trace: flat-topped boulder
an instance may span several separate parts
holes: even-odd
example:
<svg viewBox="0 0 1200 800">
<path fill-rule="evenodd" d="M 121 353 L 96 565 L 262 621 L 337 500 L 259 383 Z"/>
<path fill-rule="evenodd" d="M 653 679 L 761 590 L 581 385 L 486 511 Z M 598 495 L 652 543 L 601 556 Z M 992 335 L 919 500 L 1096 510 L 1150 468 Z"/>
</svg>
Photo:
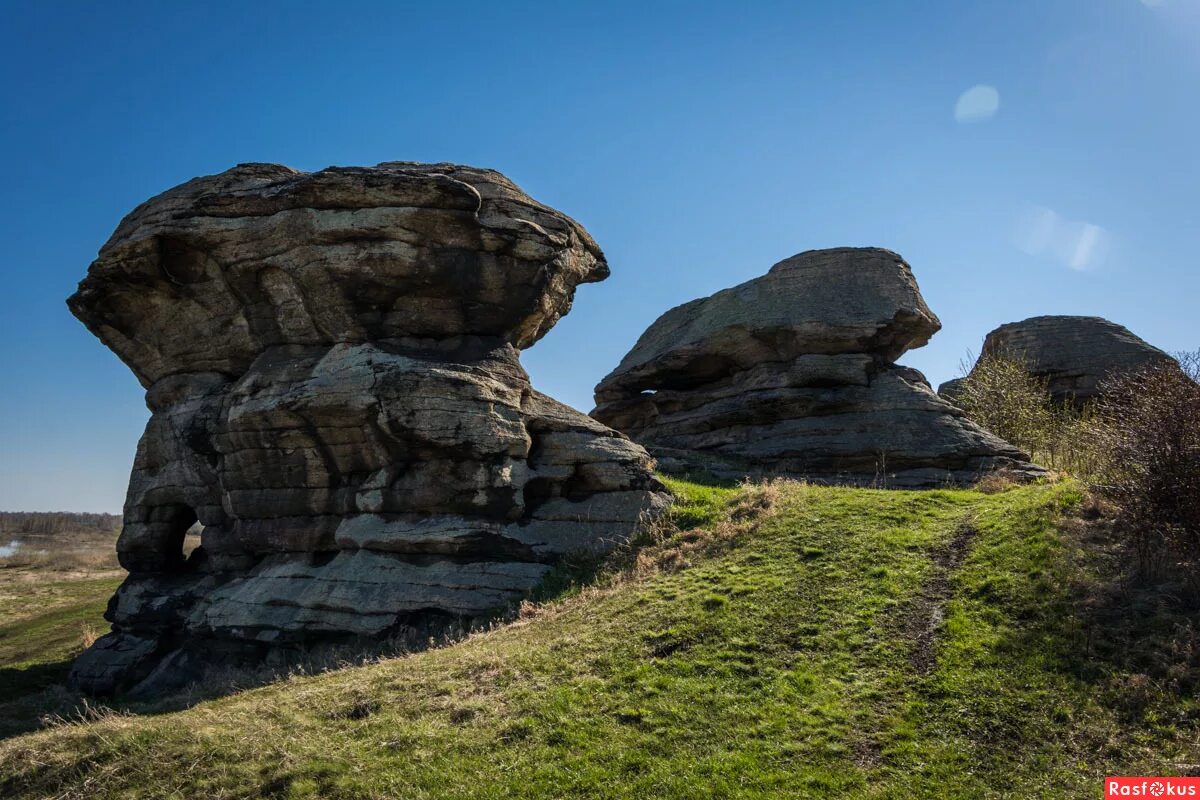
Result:
<svg viewBox="0 0 1200 800">
<path fill-rule="evenodd" d="M 596 387 L 594 417 L 644 444 L 665 468 L 703 468 L 722 476 L 777 474 L 824 482 L 914 486 L 966 483 L 998 468 L 1029 477 L 1043 473 L 1023 453 L 975 425 L 962 412 L 937 396 L 920 373 L 894 363 L 906 350 L 924 345 L 941 325 L 923 299 L 909 265 L 897 253 L 877 248 L 839 248 L 801 253 L 778 263 L 764 276 L 669 310 L 649 327 L 618 367 Z"/>
<path fill-rule="evenodd" d="M 608 268 L 600 249 L 578 222 L 535 201 L 497 171 L 453 165 L 394 162 L 371 167 L 331 168 L 308 174 L 275 164 L 244 164 L 217 175 L 193 179 L 140 205 L 121 222 L 69 302 L 72 312 L 127 363 L 146 387 L 167 375 L 205 371 L 238 377 L 269 346 L 369 342 L 393 343 L 401 347 L 449 350 L 479 338 L 528 348 L 569 311 L 577 285 L 607 278 Z"/>
<path fill-rule="evenodd" d="M 1023 362 L 1032 375 L 1044 381 L 1054 401 L 1080 405 L 1101 395 L 1104 381 L 1112 376 L 1131 373 L 1154 365 L 1175 363 L 1169 355 L 1146 342 L 1124 327 L 1101 317 L 1056 315 L 1046 315 L 1002 325 L 986 335 L 980 358 L 996 355 L 1013 358 Z M 939 387 L 939 393 L 952 398 L 957 384 L 949 382 Z"/>
<path fill-rule="evenodd" d="M 151 416 L 135 456 L 117 554 L 130 574 L 108 608 L 113 629 L 77 660 L 71 679 L 88 691 L 154 690 L 187 683 L 212 663 L 246 667 L 287 663 L 333 647 L 370 649 L 391 638 L 414 642 L 479 621 L 527 595 L 566 553 L 602 553 L 628 538 L 643 517 L 659 512 L 668 501 L 645 450 L 623 435 L 533 389 L 518 357 L 569 310 L 576 285 L 608 276 L 604 255 L 579 224 L 530 198 L 499 173 L 469 167 L 396 163 L 304 173 L 276 165 L 245 165 L 184 184 L 141 205 L 122 222 L 69 302 L 71 310 L 126 362 L 144 384 Z M 199 520 L 202 543 L 186 558 L 181 550 L 185 531 Z"/>
<path fill-rule="evenodd" d="M 922 346 L 942 326 L 921 296 L 910 268 L 896 253 L 878 248 L 838 248 L 805 252 L 779 262 L 763 276 L 669 310 L 645 331 L 619 365 L 596 387 L 597 396 L 623 396 L 629 392 L 691 385 L 699 381 L 715 379 L 769 362 L 789 362 L 801 356 L 871 353 L 892 362 L 910 348 Z"/>
</svg>

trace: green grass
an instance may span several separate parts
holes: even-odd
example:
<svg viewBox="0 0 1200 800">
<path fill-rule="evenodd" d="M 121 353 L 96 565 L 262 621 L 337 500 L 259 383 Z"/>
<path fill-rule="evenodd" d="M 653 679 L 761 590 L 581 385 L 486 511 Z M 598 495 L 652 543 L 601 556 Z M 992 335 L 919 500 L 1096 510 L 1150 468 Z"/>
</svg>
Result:
<svg viewBox="0 0 1200 800">
<path fill-rule="evenodd" d="M 1149 624 L 1114 614 L 1103 632 L 1093 625 L 1113 574 L 1112 553 L 1062 523 L 1081 500 L 1072 482 L 1017 488 L 991 496 L 969 491 L 900 492 L 779 484 L 741 489 L 672 481 L 677 527 L 649 537 L 640 553 L 622 553 L 587 586 L 564 579 L 565 595 L 542 604 L 514 623 L 441 649 L 277 683 L 172 712 L 100 715 L 0 742 L 0 797 L 410 798 L 643 797 L 1097 797 L 1104 773 L 1159 774 L 1199 760 L 1200 710 L 1189 683 L 1197 670 L 1179 632 L 1194 621 L 1158 609 Z"/>
<path fill-rule="evenodd" d="M 10 680 L 13 671 L 71 658 L 80 652 L 85 634 L 108 630 L 103 615 L 109 598 L 119 584 L 122 576 L 114 573 L 78 576 L 59 576 L 52 572 L 19 580 L 0 574 L 0 666 Z M 11 692 L 9 684 L 0 684 L 0 699 Z"/>
<path fill-rule="evenodd" d="M 108 630 L 103 615 L 109 598 L 120 582 L 122 576 L 114 571 L 72 573 L 15 568 L 0 570 L 0 735 L 26 730 L 37 722 L 32 718 L 41 704 L 37 696 L 42 691 L 60 684 L 65 679 L 71 660 L 83 649 L 89 638 Z"/>
</svg>

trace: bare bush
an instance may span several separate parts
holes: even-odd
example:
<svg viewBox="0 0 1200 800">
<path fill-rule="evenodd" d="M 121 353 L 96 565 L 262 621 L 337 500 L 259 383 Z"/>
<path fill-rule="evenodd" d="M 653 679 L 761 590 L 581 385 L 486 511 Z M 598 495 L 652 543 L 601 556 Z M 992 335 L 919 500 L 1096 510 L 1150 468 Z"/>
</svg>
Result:
<svg viewBox="0 0 1200 800">
<path fill-rule="evenodd" d="M 999 353 L 983 356 L 960 383 L 955 400 L 969 416 L 985 428 L 1031 454 L 1036 461 L 1071 474 L 1089 485 L 1107 501 L 1115 520 L 1115 527 L 1134 551 L 1137 569 L 1143 578 L 1169 577 L 1185 586 L 1193 599 L 1200 599 L 1200 351 L 1177 354 L 1178 364 L 1158 364 L 1133 373 L 1114 376 L 1103 383 L 1100 399 L 1081 408 L 1053 402 L 1044 383 L 1028 373 L 1020 359 Z"/>
<path fill-rule="evenodd" d="M 1155 575 L 1166 569 L 1184 578 L 1193 591 L 1200 589 L 1200 402 L 1200 351 L 1180 356 L 1180 365 L 1160 365 L 1107 382 L 1097 413 L 1104 421 L 1104 445 L 1110 461 L 1101 491 L 1116 504 L 1119 525 L 1136 549 L 1141 569 Z"/>
<path fill-rule="evenodd" d="M 1184 375 L 1190 379 L 1193 383 L 1200 383 L 1200 349 L 1192 351 L 1175 353 L 1174 356 L 1178 364 Z"/>
</svg>

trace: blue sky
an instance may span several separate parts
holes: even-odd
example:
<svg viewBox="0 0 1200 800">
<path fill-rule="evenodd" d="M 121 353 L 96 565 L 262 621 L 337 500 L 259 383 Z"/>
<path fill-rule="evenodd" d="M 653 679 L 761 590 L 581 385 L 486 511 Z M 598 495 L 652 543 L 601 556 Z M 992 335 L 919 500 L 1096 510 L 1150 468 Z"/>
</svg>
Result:
<svg viewBox="0 0 1200 800">
<path fill-rule="evenodd" d="M 654 318 L 671 306 L 761 274 L 774 262 L 807 248 L 879 244 L 907 257 L 944 331 L 902 360 L 937 382 L 954 376 L 963 357 L 1000 323 L 1044 313 L 1098 314 L 1116 320 L 1168 351 L 1200 348 L 1195 312 L 1200 292 L 1200 0 L 1041 0 L 848 2 L 358 3 L 0 3 L 0 54 L 3 253 L 0 266 L 0 510 L 119 510 L 134 450 L 148 413 L 133 375 L 70 316 L 63 303 L 123 214 L 143 200 L 189 178 L 248 161 L 274 161 L 305 169 L 393 160 L 455 161 L 498 168 L 537 198 L 578 218 L 609 255 L 612 278 L 579 290 L 574 311 L 523 358 L 538 388 L 587 411 L 592 389 Z"/>
</svg>

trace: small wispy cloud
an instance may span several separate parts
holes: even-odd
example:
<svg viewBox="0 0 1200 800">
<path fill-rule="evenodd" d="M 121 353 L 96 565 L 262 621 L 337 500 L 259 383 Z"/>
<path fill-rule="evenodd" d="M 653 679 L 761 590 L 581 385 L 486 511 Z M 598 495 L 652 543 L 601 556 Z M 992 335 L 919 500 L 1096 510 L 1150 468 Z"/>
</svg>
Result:
<svg viewBox="0 0 1200 800">
<path fill-rule="evenodd" d="M 1106 234 L 1103 228 L 1091 223 L 1081 223 L 1081 228 L 1075 241 L 1072 254 L 1068 264 L 1072 269 L 1085 270 L 1093 264 Z"/>
<path fill-rule="evenodd" d="M 994 116 L 999 109 L 1000 99 L 998 92 L 993 86 L 981 84 L 972 87 L 961 94 L 955 106 L 954 113 L 955 120 L 960 123 L 970 123 L 986 121 Z"/>
<path fill-rule="evenodd" d="M 1103 227 L 1090 222 L 1069 220 L 1051 209 L 1043 207 L 1033 207 L 1023 214 L 1016 226 L 1014 234 L 1014 244 L 1021 250 L 1030 255 L 1050 257 L 1073 270 L 1084 272 L 1101 264 L 1108 247 L 1110 235 Z"/>
</svg>

